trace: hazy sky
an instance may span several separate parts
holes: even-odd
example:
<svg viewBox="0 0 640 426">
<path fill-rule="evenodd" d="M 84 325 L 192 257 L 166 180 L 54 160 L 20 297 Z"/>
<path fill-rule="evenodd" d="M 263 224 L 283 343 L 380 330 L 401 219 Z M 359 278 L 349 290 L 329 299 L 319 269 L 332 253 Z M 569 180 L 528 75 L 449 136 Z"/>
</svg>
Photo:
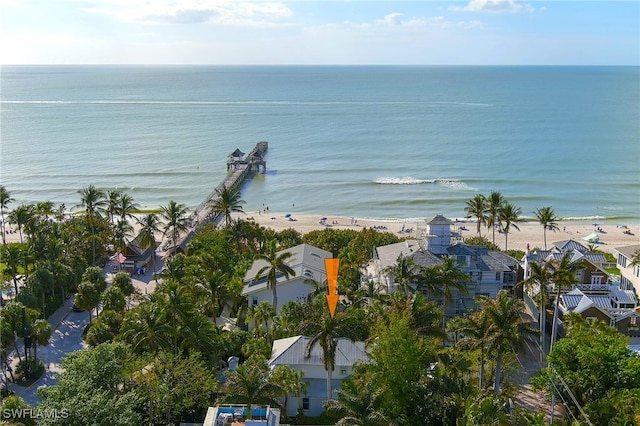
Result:
<svg viewBox="0 0 640 426">
<path fill-rule="evenodd" d="M 515 0 L 429 1 L 331 1 L 151 0 L 0 0 L 0 62 L 4 64 L 383 64 L 605 64 L 640 65 L 640 2 L 636 0 L 620 1 L 523 1 Z"/>
</svg>

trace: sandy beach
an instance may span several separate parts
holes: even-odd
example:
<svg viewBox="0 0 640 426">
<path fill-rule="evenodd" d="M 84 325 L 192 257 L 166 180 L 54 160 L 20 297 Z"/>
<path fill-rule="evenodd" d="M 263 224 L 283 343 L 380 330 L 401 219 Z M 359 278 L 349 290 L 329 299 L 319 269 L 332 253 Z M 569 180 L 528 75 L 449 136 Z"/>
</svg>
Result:
<svg viewBox="0 0 640 426">
<path fill-rule="evenodd" d="M 303 234 L 313 231 L 327 228 L 360 230 L 366 228 L 372 228 L 393 233 L 401 237 L 415 238 L 426 230 L 426 224 L 432 217 L 419 220 L 404 220 L 355 218 L 338 216 L 304 215 L 293 214 L 286 218 L 287 213 L 250 211 L 243 214 L 234 214 L 233 219 L 251 220 L 264 227 L 279 231 L 292 228 Z M 616 255 L 615 248 L 632 245 L 640 244 L 640 223 L 626 222 L 622 223 L 609 220 L 596 221 L 558 221 L 559 232 L 547 231 L 547 247 L 558 241 L 573 239 L 586 246 L 590 244 L 582 239 L 593 232 L 599 236 L 599 243 L 593 245 L 599 250 Z M 508 248 L 525 250 L 528 243 L 531 248 L 544 248 L 543 231 L 539 223 L 531 221 L 518 223 L 519 230 L 512 228 L 508 235 Z M 454 226 L 464 238 L 476 236 L 476 224 L 472 221 L 457 221 Z M 7 242 L 20 242 L 20 237 L 16 227 L 7 225 L 7 229 L 13 232 L 5 235 Z M 495 241 L 500 248 L 505 249 L 505 235 L 496 231 Z M 492 240 L 492 233 L 484 226 L 481 230 L 482 236 Z M 624 225 L 629 229 L 630 234 L 624 233 Z"/>
<path fill-rule="evenodd" d="M 233 217 L 254 221 L 260 225 L 277 231 L 292 228 L 303 234 L 312 231 L 326 228 L 339 229 L 355 229 L 374 228 L 390 232 L 402 237 L 417 237 L 421 231 L 426 231 L 426 224 L 431 217 L 419 221 L 413 220 L 393 220 L 356 218 L 325 215 L 300 215 L 294 214 L 285 218 L 286 213 L 249 211 L 245 214 L 237 214 Z M 595 232 L 599 237 L 599 243 L 593 245 L 600 250 L 615 254 L 615 248 L 632 245 L 640 244 L 640 223 L 621 223 L 608 220 L 600 221 L 558 221 L 559 232 L 547 231 L 547 248 L 554 242 L 573 239 L 585 245 L 589 244 L 581 238 Z M 531 221 L 518 223 L 519 230 L 512 227 L 508 235 L 508 248 L 525 250 L 528 243 L 531 248 L 544 248 L 543 229 L 539 223 Z M 476 224 L 471 221 L 460 221 L 455 224 L 464 238 L 476 236 Z M 496 232 L 496 244 L 504 250 L 506 235 Z M 493 235 L 484 226 L 481 230 L 483 236 L 491 240 Z M 624 233 L 624 226 L 627 226 L 631 234 Z"/>
</svg>

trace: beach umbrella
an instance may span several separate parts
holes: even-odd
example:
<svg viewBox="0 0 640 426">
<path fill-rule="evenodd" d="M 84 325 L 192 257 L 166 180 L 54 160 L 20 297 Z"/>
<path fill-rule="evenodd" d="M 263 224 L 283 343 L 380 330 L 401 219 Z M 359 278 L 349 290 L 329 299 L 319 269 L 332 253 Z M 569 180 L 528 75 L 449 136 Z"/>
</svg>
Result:
<svg viewBox="0 0 640 426">
<path fill-rule="evenodd" d="M 323 221 L 326 221 L 327 219 L 328 218 L 324 217 L 319 220 Z"/>
<path fill-rule="evenodd" d="M 290 215 L 292 214 L 288 213 L 284 215 L 285 218 L 289 218 L 292 216 Z"/>
</svg>

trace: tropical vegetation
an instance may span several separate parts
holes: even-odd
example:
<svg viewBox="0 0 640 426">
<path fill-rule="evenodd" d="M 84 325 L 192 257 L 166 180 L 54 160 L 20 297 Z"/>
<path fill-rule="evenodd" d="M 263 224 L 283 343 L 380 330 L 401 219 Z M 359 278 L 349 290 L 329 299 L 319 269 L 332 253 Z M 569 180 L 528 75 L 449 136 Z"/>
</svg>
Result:
<svg viewBox="0 0 640 426">
<path fill-rule="evenodd" d="M 56 385 L 40 389 L 37 408 L 69 413 L 64 419 L 47 418 L 38 424 L 92 425 L 98 417 L 105 425 L 201 423 L 208 406 L 221 402 L 302 406 L 301 401 L 309 390 L 301 374 L 285 367 L 269 370 L 267 362 L 273 340 L 301 335 L 308 336 L 307 355 L 319 350 L 327 377 L 327 410 L 321 419 L 307 419 L 302 408 L 290 423 L 388 425 L 428 424 L 439 425 L 534 425 L 545 421 L 543 414 L 509 406 L 516 391 L 512 384 L 526 344 L 540 336 L 523 314 L 525 305 L 511 293 L 501 292 L 496 299 L 478 297 L 477 308 L 455 319 L 449 310 L 452 299 L 466 292 L 469 279 L 452 256 L 443 258 L 441 264 L 426 268 L 417 266 L 411 257 L 401 257 L 388 272 L 399 286 L 394 294 L 381 293 L 372 282 L 362 283 L 361 266 L 369 261 L 371 248 L 402 241 L 397 235 L 372 229 L 338 230 L 329 228 L 302 235 L 292 229 L 276 232 L 246 220 L 232 220 L 231 213 L 242 213 L 240 194 L 234 189 L 220 188 L 220 203 L 214 206 L 221 226 L 205 225 L 182 247 L 174 247 L 190 224 L 187 207 L 172 200 L 158 212 L 141 214 L 128 194 L 88 186 L 79 191 L 81 214 L 72 215 L 50 204 L 24 205 L 8 210 L 13 199 L 3 186 L 0 191 L 0 211 L 25 234 L 21 242 L 2 245 L 3 289 L 11 289 L 16 296 L 0 310 L 0 363 L 5 363 L 11 350 L 23 358 L 16 341 L 27 336 L 35 341 L 30 359 L 37 359 L 38 348 L 48 343 L 52 330 L 45 319 L 70 296 L 91 322 L 84 335 L 89 348 L 67 355 Z M 550 383 L 560 375 L 573 395 L 590 418 L 600 424 L 630 424 L 639 405 L 640 366 L 636 357 L 622 349 L 626 341 L 610 328 L 571 321 L 567 337 L 555 343 L 549 355 L 549 369 L 543 369 L 536 380 L 539 387 L 550 391 Z M 315 290 L 306 299 L 279 305 L 276 290 L 279 276 L 293 276 L 286 250 L 303 242 L 334 253 L 341 260 L 338 283 L 340 300 L 335 317 L 328 314 L 325 283 L 315 283 Z M 125 271 L 105 279 L 103 268 L 113 255 L 132 241 L 155 252 L 162 238 L 176 249 L 160 272 L 153 263 L 158 285 L 152 294 L 140 294 Z M 504 233 L 506 250 L 508 234 L 519 226 L 521 211 L 495 191 L 487 197 L 475 196 L 464 209 L 478 220 L 477 237 L 468 241 L 495 248 L 495 229 Z M 355 364 L 352 375 L 337 388 L 332 387 L 338 338 L 365 342 L 370 362 Z M 572 280 L 571 264 L 563 259 L 540 267 L 523 286 L 555 284 L 556 294 Z M 266 280 L 274 299 L 250 309 L 241 293 L 247 272 L 255 260 L 265 262 L 253 279 Z M 480 236 L 483 224 L 492 229 L 494 243 Z M 1 407 L 19 407 L 25 402 L 7 397 Z M 235 321 L 236 328 L 221 327 L 220 318 Z M 545 230 L 553 226 L 553 216 L 545 222 Z M 235 357 L 240 364 L 228 369 Z"/>
</svg>

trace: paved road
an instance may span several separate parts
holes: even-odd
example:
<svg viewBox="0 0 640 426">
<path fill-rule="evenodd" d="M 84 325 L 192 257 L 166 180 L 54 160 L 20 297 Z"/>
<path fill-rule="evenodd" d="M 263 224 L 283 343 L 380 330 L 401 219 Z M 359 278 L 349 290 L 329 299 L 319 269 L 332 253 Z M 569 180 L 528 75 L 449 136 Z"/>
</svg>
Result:
<svg viewBox="0 0 640 426">
<path fill-rule="evenodd" d="M 54 332 L 47 346 L 37 346 L 37 357 L 45 364 L 45 372 L 41 378 L 30 386 L 26 387 L 8 382 L 8 388 L 34 407 L 39 401 L 36 391 L 38 387 L 55 385 L 57 376 L 62 370 L 60 366 L 62 360 L 67 354 L 87 347 L 82 338 L 82 333 L 89 321 L 89 312 L 72 312 L 74 297 L 69 297 L 61 307 L 48 318 L 48 322 L 53 326 Z M 133 275 L 132 280 L 135 287 L 143 294 L 151 294 L 155 289 L 155 281 L 150 267 L 145 275 Z M 109 262 L 104 269 L 104 275 L 108 284 L 110 284 L 114 275 L 113 270 L 115 262 Z M 14 372 L 19 359 L 14 350 L 9 356 Z M 164 265 L 163 256 L 156 260 L 156 268 L 161 269 Z M 17 346 L 23 355 L 24 347 L 21 338 Z"/>
<path fill-rule="evenodd" d="M 41 378 L 30 386 L 26 387 L 11 383 L 7 387 L 34 407 L 39 401 L 36 391 L 39 386 L 50 386 L 56 384 L 56 376 L 61 372 L 60 365 L 62 358 L 70 352 L 82 349 L 87 346 L 82 340 L 82 332 L 89 320 L 87 312 L 72 312 L 73 298 L 69 298 L 48 320 L 55 329 L 47 346 L 37 346 L 37 357 L 45 364 L 45 372 Z M 12 364 L 14 371 L 19 359 L 14 351 L 11 355 Z M 24 347 L 17 346 L 22 351 Z"/>
</svg>

